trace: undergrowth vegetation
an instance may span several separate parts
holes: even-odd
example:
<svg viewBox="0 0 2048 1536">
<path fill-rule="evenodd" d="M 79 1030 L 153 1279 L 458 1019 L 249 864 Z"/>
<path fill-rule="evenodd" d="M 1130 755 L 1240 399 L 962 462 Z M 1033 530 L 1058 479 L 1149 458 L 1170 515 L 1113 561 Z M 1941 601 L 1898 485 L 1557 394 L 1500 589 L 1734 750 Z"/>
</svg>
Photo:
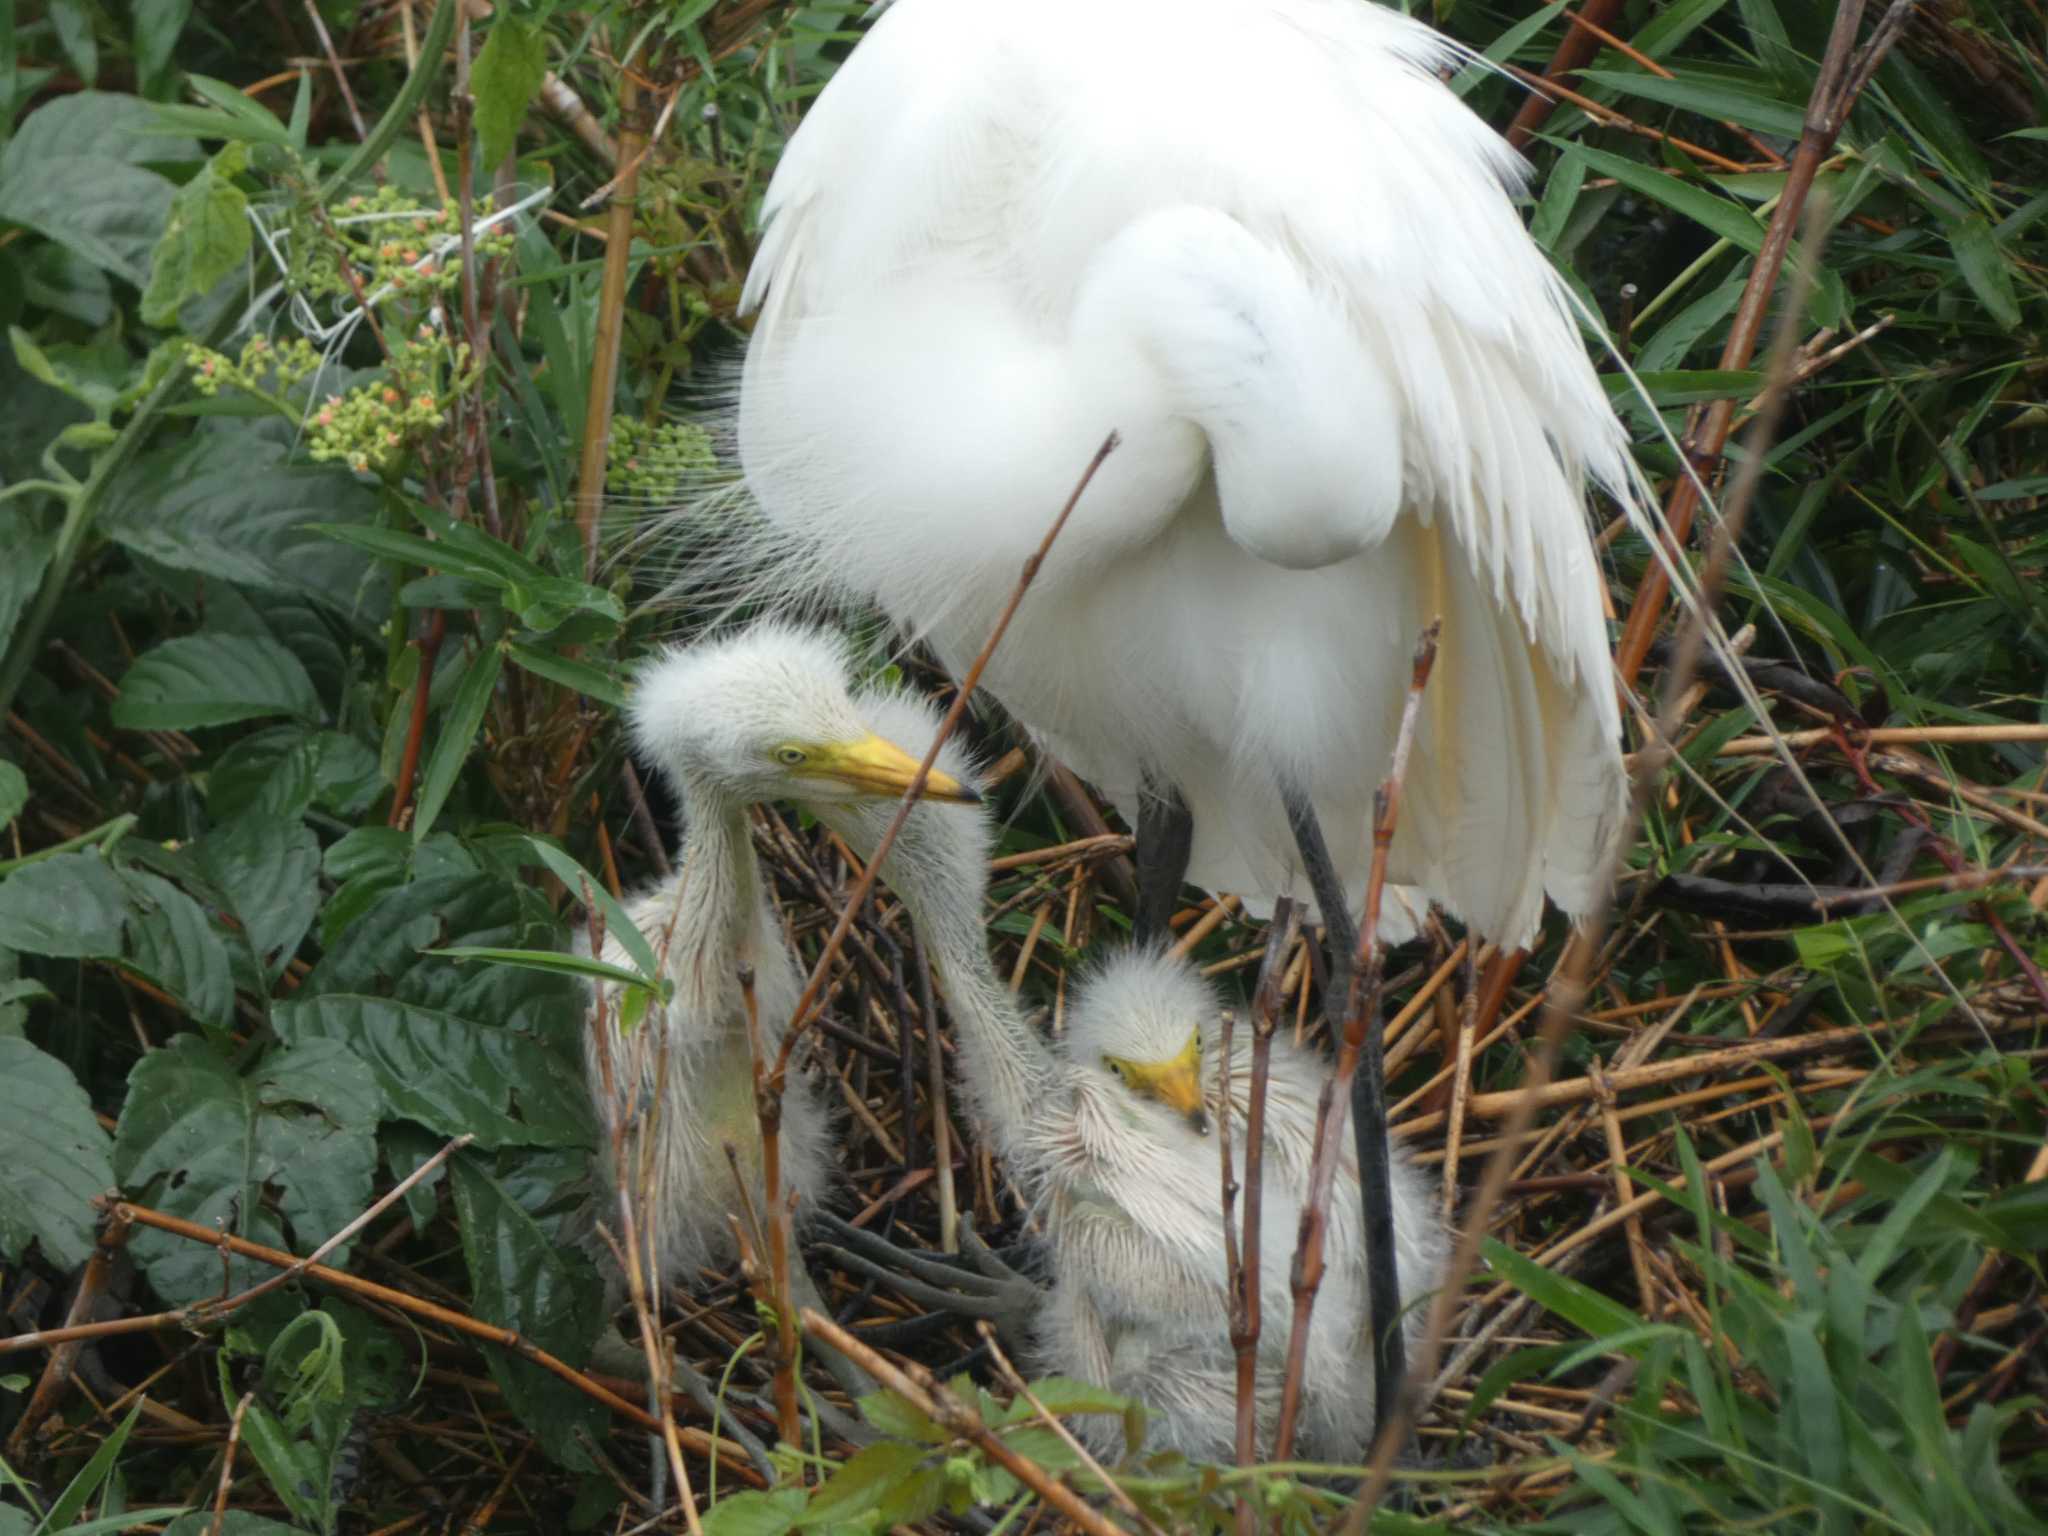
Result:
<svg viewBox="0 0 2048 1536">
<path fill-rule="evenodd" d="M 731 357 L 760 196 L 788 134 L 865 24 L 864 6 L 693 0 L 664 7 L 338 0 L 312 6 L 51 0 L 0 16 L 0 824 L 0 1536 L 55 1531 L 808 1530 L 1043 1528 L 1061 1520 L 1013 1463 L 1087 1493 L 1112 1525 L 1225 1530 L 1245 1511 L 1290 1531 L 1329 1527 L 1358 1488 L 1331 1468 L 1201 1469 L 1143 1451 L 1091 1469 L 1047 1419 L 1121 1407 L 1074 1382 L 1021 1393 L 973 1331 L 940 1319 L 899 1348 L 932 1370 L 857 1405 L 879 1439 L 859 1450 L 829 1431 L 759 1464 L 678 1399 L 691 1508 L 679 1504 L 641 1383 L 588 1368 L 608 1319 L 603 1243 L 588 1233 L 599 1145 L 581 1077 L 584 907 L 666 873 L 671 811 L 625 755 L 616 719 L 636 660 L 696 622 L 664 599 L 682 554 L 645 541 L 643 515 L 721 468 L 686 408 L 708 365 Z M 1542 951 L 1504 957 L 1441 926 L 1390 960 L 1389 1084 L 1396 1130 L 1486 1244 L 1378 1530 L 2016 1533 L 2048 1530 L 2042 1250 L 2048 1249 L 2048 699 L 2048 75 L 2038 6 L 1952 0 L 1862 17 L 1869 71 L 1828 74 L 1834 7 L 1811 0 L 1458 0 L 1431 18 L 1497 63 L 1453 83 L 1532 158 L 1531 227 L 1618 341 L 1603 371 L 1662 493 L 1690 462 L 1748 512 L 1721 608 L 1764 716 L 1714 661 L 1676 699 L 1680 732 L 1528 1124 L 1544 1009 L 1573 941 L 1554 917 Z M 933 1091 L 942 1017 L 902 913 L 884 897 L 859 919 L 805 1064 L 844 1106 L 841 1214 L 926 1247 L 956 1206 L 1005 1242 L 1025 1236 L 1001 1168 Z M 1124 929 L 1128 841 L 991 711 L 970 723 L 1006 818 L 989 919 L 998 962 L 1055 1013 L 1070 970 Z M 729 1391 L 723 1411 L 773 1445 L 769 1322 L 731 1274 L 674 1289 L 675 1351 Z M 853 871 L 821 830 L 775 811 L 755 838 L 805 962 L 816 956 Z M 1651 700 L 1673 648 L 1639 540 L 1616 528 L 1603 545 L 1623 664 Z M 1182 942 L 1224 985 L 1250 992 L 1264 926 L 1191 896 Z M 913 1317 L 888 1287 L 824 1275 L 853 1326 Z M 1314 969 L 1295 948 L 1280 979 L 1312 1034 Z M 1806 201 L 1790 261 L 1772 231 L 1784 199 Z M 1510 1158 L 1499 1201 L 1470 1200 L 1493 1156 Z M 1317 157 L 1403 153 L 1398 144 L 1302 147 Z"/>
</svg>

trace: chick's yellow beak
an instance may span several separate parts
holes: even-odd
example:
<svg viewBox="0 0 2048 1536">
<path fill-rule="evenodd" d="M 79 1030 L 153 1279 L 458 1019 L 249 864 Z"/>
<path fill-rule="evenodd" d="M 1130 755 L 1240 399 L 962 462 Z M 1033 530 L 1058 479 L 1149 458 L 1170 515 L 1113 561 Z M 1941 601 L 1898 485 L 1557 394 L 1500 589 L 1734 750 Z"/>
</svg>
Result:
<svg viewBox="0 0 2048 1536">
<path fill-rule="evenodd" d="M 1198 1035 L 1191 1035 L 1187 1045 L 1179 1055 L 1144 1072 L 1142 1089 L 1184 1117 L 1191 1128 L 1201 1135 L 1208 1135 L 1210 1128 L 1201 1079 L 1201 1054 Z"/>
<path fill-rule="evenodd" d="M 837 780 L 861 791 L 888 796 L 900 796 L 914 780 L 920 763 L 890 741 L 872 733 L 859 740 L 824 748 L 815 753 L 810 772 Z M 981 796 L 971 787 L 935 767 L 925 778 L 924 798 L 970 804 L 979 803 Z"/>
</svg>

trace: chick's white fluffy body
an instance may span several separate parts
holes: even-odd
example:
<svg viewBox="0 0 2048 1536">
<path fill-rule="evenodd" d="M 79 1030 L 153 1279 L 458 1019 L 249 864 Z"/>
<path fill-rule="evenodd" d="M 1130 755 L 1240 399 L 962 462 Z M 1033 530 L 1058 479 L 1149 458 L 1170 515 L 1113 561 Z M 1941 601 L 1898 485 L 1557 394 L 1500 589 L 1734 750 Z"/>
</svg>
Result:
<svg viewBox="0 0 2048 1536">
<path fill-rule="evenodd" d="M 934 959 L 959 1036 L 961 1072 L 975 1119 L 1032 1202 L 1046 1232 L 1052 1289 L 1038 1326 L 1039 1369 L 1095 1382 L 1144 1403 L 1152 1412 L 1151 1444 L 1214 1460 L 1232 1456 L 1236 1373 L 1229 1337 L 1217 1143 L 1160 1101 L 1134 1094 L 1103 1061 L 1171 1062 L 1199 1029 L 1210 1124 L 1217 1124 L 1227 1081 L 1234 1162 L 1242 1174 L 1252 1051 L 1248 1024 L 1235 1028 L 1226 1079 L 1216 996 L 1188 966 L 1153 952 L 1131 952 L 1108 961 L 1072 993 L 1065 1037 L 1048 1043 L 1031 1026 L 989 961 L 981 915 L 989 848 L 986 818 L 950 807 L 917 806 L 881 872 L 906 903 Z M 1312 1323 L 1299 1446 L 1306 1455 L 1355 1460 L 1372 1423 L 1373 1389 L 1364 1250 L 1355 1164 L 1347 1144 L 1329 1209 L 1327 1272 Z M 1328 1066 L 1315 1052 L 1274 1041 L 1267 1104 L 1262 1224 L 1260 1437 L 1269 1449 L 1277 1417 L 1290 1302 L 1289 1267 L 1310 1164 L 1317 1101 Z M 1397 1267 L 1404 1299 L 1426 1295 L 1441 1271 L 1446 1239 L 1419 1178 L 1398 1158 L 1394 1171 Z M 886 691 L 861 696 L 861 715 L 913 754 L 931 742 L 937 717 L 921 700 Z M 864 856 L 875 846 L 890 814 L 884 805 L 822 805 L 818 814 Z M 937 765 L 969 783 L 973 764 L 949 743 Z M 1110 1420 L 1083 1420 L 1084 1433 L 1113 1450 L 1120 1431 Z"/>
<path fill-rule="evenodd" d="M 733 639 L 669 651 L 638 679 L 630 712 L 632 742 L 669 778 L 680 800 L 686 828 L 674 876 L 627 906 L 676 988 L 671 1002 L 628 1032 L 617 1029 L 616 1008 L 597 1006 L 585 1035 L 589 1083 L 606 1138 L 622 1117 L 628 1129 L 629 1169 L 649 1190 L 640 1218 L 652 1224 L 652 1248 L 665 1272 L 685 1275 L 735 1259 L 728 1213 L 767 1210 L 740 965 L 752 966 L 757 1014 L 768 1051 L 779 1048 L 801 986 L 782 928 L 763 887 L 748 831 L 749 806 L 773 798 L 823 799 L 842 793 L 821 780 L 797 781 L 775 754 L 788 743 L 852 741 L 867 731 L 846 690 L 843 647 L 818 631 L 768 624 Z M 818 1207 L 830 1183 L 830 1124 L 822 1095 L 808 1074 L 792 1073 L 787 1085 L 780 1139 L 781 1173 L 801 1212 Z M 597 1031 L 608 1027 L 612 1087 L 607 1091 Z M 747 1184 L 743 1201 L 725 1154 L 733 1145 Z M 631 965 L 615 936 L 607 938 L 604 957 L 613 964 Z"/>
<path fill-rule="evenodd" d="M 1235 1437 L 1235 1357 L 1229 1341 L 1218 1144 L 1159 1102 L 1132 1096 L 1102 1062 L 1106 1055 L 1151 1061 L 1169 1056 L 1200 1026 L 1204 1092 L 1212 1125 L 1219 1125 L 1226 1092 L 1234 1166 L 1243 1177 L 1253 1052 L 1248 1022 L 1238 1021 L 1226 1066 L 1216 998 L 1188 966 L 1158 954 L 1134 953 L 1112 961 L 1075 994 L 1065 1045 L 1067 1106 L 1036 1121 L 1030 1163 L 1059 1276 L 1043 1330 L 1044 1367 L 1099 1382 L 1154 1407 L 1160 1429 L 1153 1441 L 1202 1459 L 1229 1460 Z M 1346 1140 L 1328 1213 L 1328 1267 L 1312 1317 L 1298 1449 L 1309 1458 L 1355 1460 L 1373 1421 L 1370 1315 L 1356 1165 Z M 1309 1177 L 1317 1103 L 1329 1066 L 1318 1054 L 1276 1038 L 1271 1052 L 1262 1178 L 1258 1438 L 1269 1455 L 1278 1418 L 1291 1307 L 1290 1265 Z M 1404 1301 L 1426 1296 L 1441 1271 L 1447 1245 L 1422 1181 L 1398 1155 L 1392 1167 L 1397 1271 Z M 1411 1308 L 1407 1316 L 1411 1349 L 1425 1308 Z"/>
<path fill-rule="evenodd" d="M 1368 868 L 1371 792 L 1387 768 L 1416 634 L 1439 614 L 1445 631 L 1410 770 L 1392 872 L 1506 944 L 1531 935 L 1546 893 L 1574 913 L 1590 906 L 1623 800 L 1618 723 L 1584 483 L 1632 497 L 1625 438 L 1582 347 L 1563 287 L 1514 215 L 1521 161 L 1436 78 L 1461 56 L 1430 28 L 1363 0 L 1039 0 L 1024 13 L 983 0 L 896 0 L 821 94 L 776 172 L 747 300 L 759 308 L 738 407 L 741 461 L 787 585 L 823 588 L 875 603 L 959 670 L 977 653 L 1026 556 L 1109 430 L 1122 433 L 989 666 L 985 682 L 1006 707 L 1128 808 L 1144 782 L 1178 785 L 1194 816 L 1192 880 L 1257 898 L 1299 889 L 1278 784 L 1305 788 L 1354 894 Z"/>
</svg>

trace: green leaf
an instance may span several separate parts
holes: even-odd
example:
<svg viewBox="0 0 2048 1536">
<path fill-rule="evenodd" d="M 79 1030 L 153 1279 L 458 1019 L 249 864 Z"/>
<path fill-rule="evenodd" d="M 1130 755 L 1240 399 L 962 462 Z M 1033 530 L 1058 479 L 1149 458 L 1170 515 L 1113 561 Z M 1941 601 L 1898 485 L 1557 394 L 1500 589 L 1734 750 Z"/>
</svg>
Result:
<svg viewBox="0 0 2048 1536">
<path fill-rule="evenodd" d="M 861 1449 L 815 1492 L 797 1522 L 798 1528 L 857 1521 L 876 1509 L 892 1486 L 919 1465 L 930 1452 L 924 1447 L 897 1441 L 887 1441 Z"/>
<path fill-rule="evenodd" d="M 7 1170 L 0 1182 L 0 1250 L 18 1261 L 34 1238 L 52 1267 L 67 1271 L 84 1262 L 93 1250 L 96 1217 L 90 1201 L 114 1187 L 109 1138 L 97 1121 L 90 1102 L 63 1063 L 22 1039 L 0 1037 L 0 1166 Z"/>
<path fill-rule="evenodd" d="M 370 1067 L 383 1089 L 385 1117 L 410 1119 L 445 1138 L 471 1132 L 482 1149 L 516 1145 L 588 1146 L 592 1128 L 579 1067 L 531 1036 L 439 1011 L 377 997 L 333 994 L 277 1006 L 272 1021 L 280 1037 L 293 1046 L 323 1039 L 341 1042 Z"/>
<path fill-rule="evenodd" d="M 513 146 L 522 120 L 546 73 L 546 40 L 539 28 L 525 23 L 506 9 L 500 12 L 482 49 L 473 63 L 470 80 L 482 166 L 497 167 Z"/>
<path fill-rule="evenodd" d="M 226 1511 L 218 1530 L 218 1536 L 300 1536 L 296 1528 L 256 1514 L 231 1509 Z M 214 1516 L 211 1511 L 200 1511 L 185 1515 L 174 1521 L 165 1530 L 162 1536 L 210 1536 L 214 1531 Z"/>
<path fill-rule="evenodd" d="M 180 305 L 187 299 L 203 296 L 246 262 L 253 240 L 245 195 L 232 179 L 245 171 L 249 149 L 242 143 L 229 143 L 175 195 L 163 234 L 153 253 L 150 280 L 142 296 L 141 313 L 146 324 L 161 327 L 175 325 Z"/>
<path fill-rule="evenodd" d="M 5 653 L 23 612 L 39 590 L 41 580 L 54 547 L 54 536 L 18 504 L 0 504 L 0 547 L 9 552 L 6 560 L 0 563 L 0 655 Z"/>
<path fill-rule="evenodd" d="M 1632 71 L 1583 68 L 1576 73 L 1583 80 L 1714 119 L 1725 120 L 1760 133 L 1795 139 L 1804 131 L 1804 107 L 1730 82 L 1688 74 L 1667 78 Z"/>
<path fill-rule="evenodd" d="M 596 903 L 604 915 L 606 936 L 621 946 L 639 969 L 641 981 L 650 985 L 658 983 L 663 974 L 652 945 L 623 905 L 610 895 L 603 882 L 593 876 L 564 851 L 544 839 L 529 836 L 525 840 L 528 847 L 579 901 Z"/>
<path fill-rule="evenodd" d="M 530 1032 L 571 1056 L 581 1051 L 581 1032 L 589 990 L 574 978 L 549 979 L 501 966 L 460 966 L 428 952 L 439 945 L 516 948 L 562 947 L 566 936 L 541 896 L 513 879 L 477 872 L 414 878 L 410 883 L 379 892 L 331 946 L 297 994 L 301 998 L 339 993 L 386 997 Z"/>
<path fill-rule="evenodd" d="M 1577 1281 L 1555 1273 L 1496 1240 L 1487 1239 L 1483 1248 L 1483 1257 L 1503 1278 L 1547 1309 L 1596 1338 L 1641 1329 L 1644 1321 L 1626 1308 Z"/>
<path fill-rule="evenodd" d="M 83 0 L 48 0 L 47 14 L 60 45 L 85 85 L 90 87 L 98 81 L 98 51 L 92 23 L 92 14 Z"/>
<path fill-rule="evenodd" d="M 281 715 L 315 719 L 321 709 L 310 678 L 296 656 L 275 641 L 260 637 L 205 632 L 168 640 L 142 655 L 127 673 L 111 711 L 116 724 L 127 730 L 186 729 Z"/>
<path fill-rule="evenodd" d="M 471 749 L 503 667 L 504 653 L 499 645 L 486 641 L 467 663 L 422 778 L 414 814 L 413 837 L 416 845 L 427 836 L 440 812 Z"/>
<path fill-rule="evenodd" d="M 99 851 L 91 849 L 47 858 L 20 868 L 0 880 L 0 947 L 25 953 L 74 958 L 118 955 L 121 951 L 122 925 L 128 909 L 128 894 Z"/>
<path fill-rule="evenodd" d="M 1947 225 L 1946 232 L 1958 266 L 1968 286 L 2001 329 L 2009 331 L 2018 325 L 2021 317 L 2008 258 L 1996 242 L 1987 218 L 1975 214 Z"/>
<path fill-rule="evenodd" d="M 48 1508 L 40 1527 L 43 1531 L 58 1532 L 74 1527 L 80 1514 L 112 1474 L 144 1404 L 138 1399 L 111 1434 L 97 1447 L 89 1460 Z M 132 1524 L 132 1516 L 123 1523 Z"/>
<path fill-rule="evenodd" d="M 511 642 L 507 648 L 512 659 L 524 669 L 570 688 L 587 697 L 616 708 L 625 708 L 629 697 L 625 686 L 610 673 L 587 662 L 571 659 L 518 642 Z"/>
<path fill-rule="evenodd" d="M 169 1213 L 209 1228 L 225 1223 L 226 1229 L 271 1245 L 308 1253 L 368 1206 L 376 1157 L 374 1131 L 382 1110 L 381 1094 L 369 1069 L 337 1042 L 315 1041 L 267 1056 L 253 1073 L 241 1076 L 204 1038 L 189 1034 L 143 1056 L 133 1069 L 114 1142 L 114 1170 L 124 1190 Z M 175 1305 L 219 1293 L 227 1263 L 231 1288 L 247 1286 L 268 1270 L 164 1234 L 142 1231 L 130 1243 L 160 1297 Z"/>
<path fill-rule="evenodd" d="M 948 1438 L 948 1432 L 922 1412 L 896 1394 L 886 1391 L 878 1391 L 859 1398 L 857 1405 L 863 1418 L 881 1433 L 899 1440 L 916 1441 L 926 1444 L 937 1444 Z"/>
<path fill-rule="evenodd" d="M 194 850 L 201 870 L 228 900 L 255 953 L 268 962 L 271 979 L 283 971 L 313 923 L 319 904 L 318 876 L 322 860 L 316 836 L 300 820 L 246 814 L 210 831 Z"/>
<path fill-rule="evenodd" d="M 805 1506 L 807 1495 L 803 1488 L 784 1488 L 766 1492 L 749 1490 L 725 1495 L 705 1511 L 701 1522 L 705 1536 L 783 1536 L 794 1527 Z"/>
<path fill-rule="evenodd" d="M 1582 145 L 1570 146 L 1585 158 L 1592 173 L 1609 176 L 1634 191 L 1668 207 L 1708 229 L 1712 233 L 1755 255 L 1761 249 L 1764 227 L 1740 204 L 1686 181 L 1620 155 Z"/>
<path fill-rule="evenodd" d="M 464 1151 L 451 1162 L 451 1181 L 472 1288 L 473 1310 L 479 1318 L 510 1328 L 573 1366 L 583 1363 L 603 1321 L 603 1286 L 590 1260 L 580 1249 L 555 1242 L 492 1175 L 483 1159 Z M 599 1404 L 540 1367 L 495 1348 L 485 1350 L 491 1371 L 510 1404 L 560 1464 L 591 1471 L 589 1454 L 577 1438 L 578 1431 L 601 1443 L 610 1417 Z"/>
<path fill-rule="evenodd" d="M 321 520 L 368 521 L 378 512 L 376 494 L 339 469 L 291 464 L 289 449 L 269 424 L 220 424 L 167 450 L 141 456 L 110 483 L 97 528 L 126 547 L 174 569 L 272 592 L 293 594 L 345 615 L 382 616 L 387 600 L 384 573 L 374 562 L 307 526 Z"/>
<path fill-rule="evenodd" d="M 175 996 L 199 1023 L 225 1032 L 232 1024 L 234 993 L 227 950 L 200 905 L 175 885 L 147 871 L 129 869 L 122 876 L 131 896 L 124 926 L 123 964 Z"/>
<path fill-rule="evenodd" d="M 142 156 L 129 156 L 136 113 L 147 119 L 150 109 L 135 98 L 85 91 L 58 97 L 33 112 L 0 156 L 0 220 L 24 224 L 139 289 L 147 283 L 150 254 L 167 220 L 175 190 L 167 178 L 141 167 Z M 155 158 L 178 159 L 174 143 L 159 138 Z"/>
<path fill-rule="evenodd" d="M 644 1009 L 647 1000 L 653 997 L 655 989 L 639 972 L 590 958 L 586 955 L 556 950 L 536 950 L 481 946 L 443 946 L 427 951 L 432 955 L 460 961 L 480 961 L 558 975 L 580 977 L 596 982 L 617 985 L 641 995 L 642 1001 L 634 1005 Z"/>
<path fill-rule="evenodd" d="M 145 96 L 156 96 L 169 73 L 174 47 L 190 16 L 193 0 L 132 0 L 131 7 L 133 53 L 139 93 Z"/>
<path fill-rule="evenodd" d="M 1122 1413 L 1127 1405 L 1126 1398 L 1097 1385 L 1063 1376 L 1051 1376 L 1031 1383 L 1033 1394 L 1048 1411 L 1059 1416 L 1083 1413 Z M 1035 1409 L 1020 1397 L 1026 1412 L 1017 1416 L 1019 1420 L 1035 1415 Z"/>
</svg>

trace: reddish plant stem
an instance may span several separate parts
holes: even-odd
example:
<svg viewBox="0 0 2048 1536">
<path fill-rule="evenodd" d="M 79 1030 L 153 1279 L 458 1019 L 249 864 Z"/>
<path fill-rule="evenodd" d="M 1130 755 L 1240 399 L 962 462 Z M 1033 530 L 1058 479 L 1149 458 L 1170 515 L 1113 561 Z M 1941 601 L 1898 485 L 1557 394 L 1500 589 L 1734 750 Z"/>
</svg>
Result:
<svg viewBox="0 0 2048 1536">
<path fill-rule="evenodd" d="M 1247 1098 L 1243 1224 L 1241 1240 L 1233 1229 L 1233 1201 L 1238 1191 L 1231 1172 L 1230 1118 L 1234 1012 L 1225 1011 L 1219 1116 L 1224 1186 L 1223 1216 L 1230 1301 L 1230 1335 L 1236 1366 L 1235 1454 L 1238 1466 L 1253 1466 L 1257 1459 L 1257 1360 L 1262 1324 L 1261 1314 L 1263 1154 L 1272 1040 L 1284 1002 L 1281 993 L 1282 972 L 1298 931 L 1298 916 L 1290 898 L 1279 898 L 1269 926 L 1253 1003 L 1252 1065 Z M 1257 1517 L 1248 1499 L 1239 1498 L 1235 1515 L 1241 1536 L 1254 1536 Z"/>
<path fill-rule="evenodd" d="M 446 610 L 436 608 L 430 613 L 424 633 L 417 643 L 419 655 L 418 672 L 414 687 L 407 735 L 397 778 L 393 803 L 387 824 L 395 828 L 404 828 L 411 805 L 415 777 L 421 752 L 428 713 L 432 679 L 446 631 Z"/>
<path fill-rule="evenodd" d="M 1768 307 L 1818 170 L 1838 139 L 1856 95 L 1896 38 L 1898 25 L 1889 14 L 1860 58 L 1850 57 L 1865 0 L 1841 0 L 1782 193 L 1751 269 L 1716 367 L 1735 372 L 1747 367 L 1762 334 Z M 1695 412 L 1684 441 L 1684 455 L 1692 470 L 1676 478 L 1664 514 L 1673 560 L 1680 559 L 1699 505 L 1700 485 L 1719 466 L 1740 401 L 1718 400 Z M 1632 684 L 1649 652 L 1670 586 L 1663 566 L 1652 563 L 1631 606 L 1618 649 L 1617 665 L 1623 686 Z"/>
<path fill-rule="evenodd" d="M 1557 79 L 1582 67 L 1594 57 L 1601 44 L 1600 30 L 1609 28 L 1622 9 L 1622 0 L 1589 0 L 1584 7 L 1585 25 L 1568 27 L 1542 73 L 1548 78 Z M 1504 135 L 1508 143 L 1518 149 L 1524 149 L 1557 105 L 1554 99 L 1533 93 L 1522 102 Z"/>
</svg>

